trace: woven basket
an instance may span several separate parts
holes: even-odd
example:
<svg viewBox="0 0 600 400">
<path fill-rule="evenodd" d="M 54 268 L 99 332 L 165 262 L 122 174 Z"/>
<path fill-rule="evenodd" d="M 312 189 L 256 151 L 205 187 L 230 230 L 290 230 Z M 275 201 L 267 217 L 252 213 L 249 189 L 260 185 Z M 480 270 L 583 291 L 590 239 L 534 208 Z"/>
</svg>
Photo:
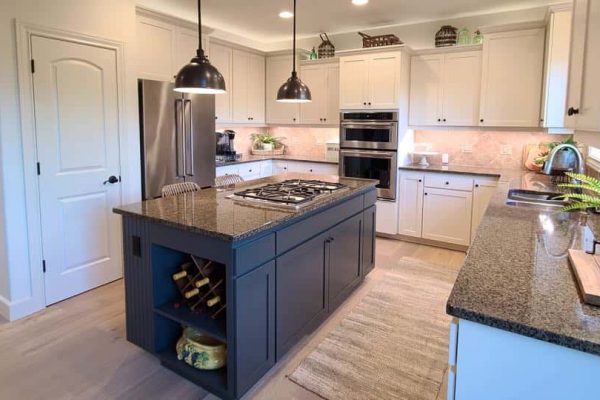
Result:
<svg viewBox="0 0 600 400">
<path fill-rule="evenodd" d="M 357 32 L 363 39 L 363 48 L 380 47 L 386 46 L 404 44 L 396 35 L 390 34 L 385 35 L 373 36 L 368 35 L 361 32 Z"/>
<path fill-rule="evenodd" d="M 285 151 L 285 146 L 282 146 L 282 147 L 271 150 L 265 150 L 252 148 L 251 151 L 252 155 L 263 156 L 265 156 L 284 155 Z"/>
</svg>

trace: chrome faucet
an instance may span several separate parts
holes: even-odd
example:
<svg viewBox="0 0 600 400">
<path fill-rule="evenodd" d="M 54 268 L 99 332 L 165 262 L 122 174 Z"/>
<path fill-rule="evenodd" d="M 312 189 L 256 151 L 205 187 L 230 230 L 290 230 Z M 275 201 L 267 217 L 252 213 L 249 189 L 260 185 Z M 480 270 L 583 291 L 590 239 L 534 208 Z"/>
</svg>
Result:
<svg viewBox="0 0 600 400">
<path fill-rule="evenodd" d="M 569 144 L 560 144 L 553 148 L 549 155 L 547 160 L 544 164 L 543 173 L 549 175 L 552 173 L 555 157 L 558 152 L 566 148 L 571 149 L 575 153 L 577 161 L 577 167 L 575 172 L 581 174 L 585 174 L 585 163 L 581 152 L 575 145 Z"/>
</svg>

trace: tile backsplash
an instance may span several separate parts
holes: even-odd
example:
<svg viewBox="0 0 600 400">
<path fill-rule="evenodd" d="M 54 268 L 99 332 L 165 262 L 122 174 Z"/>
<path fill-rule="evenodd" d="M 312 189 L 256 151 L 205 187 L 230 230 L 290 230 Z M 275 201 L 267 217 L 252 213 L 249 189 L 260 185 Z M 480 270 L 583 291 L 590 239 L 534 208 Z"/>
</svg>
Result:
<svg viewBox="0 0 600 400">
<path fill-rule="evenodd" d="M 547 134 L 543 132 L 515 131 L 462 131 L 440 130 L 431 131 L 417 130 L 415 134 L 415 143 L 431 143 L 433 151 L 449 154 L 449 164 L 466 165 L 515 169 L 523 168 L 523 152 L 526 145 L 544 142 L 562 141 L 570 135 Z M 431 158 L 430 163 L 441 164 L 441 155 Z M 418 162 L 418 158 L 413 161 Z"/>
</svg>

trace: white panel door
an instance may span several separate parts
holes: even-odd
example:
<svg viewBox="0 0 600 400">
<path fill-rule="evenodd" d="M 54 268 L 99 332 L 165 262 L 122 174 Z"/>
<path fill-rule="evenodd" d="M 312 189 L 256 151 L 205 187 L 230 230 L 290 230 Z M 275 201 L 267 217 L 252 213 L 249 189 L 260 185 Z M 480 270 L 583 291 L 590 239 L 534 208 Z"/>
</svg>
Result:
<svg viewBox="0 0 600 400">
<path fill-rule="evenodd" d="M 400 68 L 401 70 L 400 60 L 401 54 L 398 52 L 394 53 L 384 53 L 372 55 L 370 60 L 369 69 L 369 90 L 370 96 L 367 104 L 369 108 L 376 109 L 391 109 L 399 107 Z"/>
<path fill-rule="evenodd" d="M 232 65 L 233 52 L 231 48 L 211 43 L 210 46 L 210 61 L 219 71 L 224 76 L 227 93 L 216 95 L 215 98 L 215 119 L 217 123 L 225 123 L 232 122 L 232 107 L 231 103 L 233 82 L 232 81 Z"/>
<path fill-rule="evenodd" d="M 410 124 L 416 126 L 439 125 L 441 122 L 441 116 L 442 112 L 441 108 L 443 55 L 429 55 L 427 56 L 414 56 L 411 60 L 410 107 L 409 120 Z"/>
<path fill-rule="evenodd" d="M 34 36 L 31 43 L 36 68 L 33 77 L 37 151 L 41 169 L 39 180 L 43 252 L 47 270 L 45 277 L 46 303 L 51 304 L 122 277 L 122 262 L 120 225 L 118 216 L 112 213 L 112 208 L 120 204 L 121 189 L 119 182 L 105 183 L 110 176 L 120 177 L 118 108 L 117 63 L 115 50 Z"/>
<path fill-rule="evenodd" d="M 369 60 L 367 56 L 362 55 L 360 56 L 341 57 L 340 62 L 340 109 L 361 109 L 368 108 L 368 98 Z"/>
<path fill-rule="evenodd" d="M 424 188 L 422 238 L 444 242 L 467 246 L 470 244 L 471 219 L 472 207 L 472 193 L 463 191 L 429 188 Z"/>
<path fill-rule="evenodd" d="M 400 177 L 398 213 L 398 233 L 404 235 L 417 237 L 421 237 L 422 233 L 423 201 L 423 182 L 424 178 L 422 174 L 402 173 Z"/>
<path fill-rule="evenodd" d="M 470 51 L 472 52 L 451 53 L 445 55 L 444 60 L 442 86 L 443 90 L 442 99 L 442 124 L 448 126 L 477 126 L 478 122 L 480 99 L 481 71 L 481 51 Z"/>
<path fill-rule="evenodd" d="M 542 89 L 544 46 L 545 33 L 544 29 L 529 29 L 531 30 L 516 31 L 488 34 L 484 42 L 482 68 L 481 110 L 480 115 L 481 125 L 490 126 L 539 127 Z"/>
<path fill-rule="evenodd" d="M 327 77 L 326 70 L 323 65 L 311 65 L 307 66 L 302 66 L 300 72 L 300 77 L 302 80 L 310 89 L 312 97 L 312 102 L 303 104 L 301 104 L 301 123 L 306 124 L 323 124 L 326 115 L 327 95 Z"/>
</svg>

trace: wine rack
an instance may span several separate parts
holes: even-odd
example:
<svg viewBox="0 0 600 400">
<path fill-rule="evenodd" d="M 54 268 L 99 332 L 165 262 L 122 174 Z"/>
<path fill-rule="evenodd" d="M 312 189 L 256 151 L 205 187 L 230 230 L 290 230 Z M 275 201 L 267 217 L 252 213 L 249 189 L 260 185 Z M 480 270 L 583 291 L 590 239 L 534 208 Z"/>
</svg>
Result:
<svg viewBox="0 0 600 400">
<path fill-rule="evenodd" d="M 191 255 L 189 260 L 182 264 L 179 270 L 172 275 L 173 280 L 182 296 L 184 303 L 193 311 L 199 313 L 208 313 L 214 319 L 224 316 L 226 312 L 225 266 L 216 262 Z"/>
</svg>

